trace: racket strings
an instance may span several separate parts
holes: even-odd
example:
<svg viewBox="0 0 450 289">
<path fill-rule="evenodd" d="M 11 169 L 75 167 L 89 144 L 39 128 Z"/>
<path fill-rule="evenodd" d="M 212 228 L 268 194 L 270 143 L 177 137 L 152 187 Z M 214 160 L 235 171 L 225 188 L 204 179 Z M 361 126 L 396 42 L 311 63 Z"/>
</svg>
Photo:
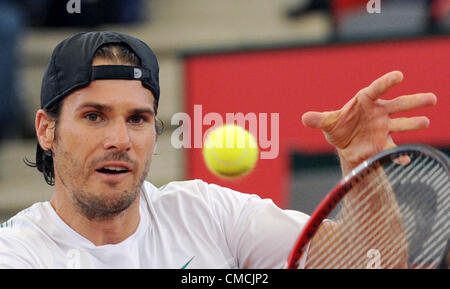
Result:
<svg viewBox="0 0 450 289">
<path fill-rule="evenodd" d="M 372 246 L 375 248 L 381 245 L 383 249 L 383 255 L 388 257 L 383 259 L 383 268 L 395 268 L 402 267 L 406 264 L 406 260 L 403 260 L 403 262 L 397 262 L 408 254 L 408 248 L 405 241 L 408 239 L 408 233 L 411 227 L 407 228 L 404 223 L 402 223 L 403 227 L 398 226 L 399 218 L 399 212 L 396 212 L 394 221 L 398 224 L 395 226 L 387 219 L 381 222 L 383 226 L 381 231 L 372 231 L 368 237 L 369 238 L 372 236 L 378 236 L 377 245 Z M 384 211 L 382 217 L 386 217 L 385 213 Z M 394 218 L 390 218 L 391 220 Z"/>
<path fill-rule="evenodd" d="M 447 183 L 440 192 L 442 197 L 438 201 L 438 206 L 442 204 L 442 207 L 439 208 L 435 218 L 438 220 L 432 227 L 430 234 L 432 237 L 428 238 L 424 243 L 424 249 L 422 250 L 417 249 L 414 255 L 415 257 L 413 263 L 418 267 L 436 266 L 439 260 L 433 257 L 439 256 L 439 252 L 445 249 L 445 243 L 449 241 L 450 224 L 448 216 L 448 212 L 450 212 L 450 196 L 444 193 L 450 191 L 450 188 L 447 180 Z"/>
<path fill-rule="evenodd" d="M 402 250 L 392 250 L 393 248 L 395 246 L 389 246 L 389 244 L 386 244 L 390 247 L 391 250 L 387 251 L 385 250 L 387 254 L 385 255 L 389 258 L 386 259 L 386 264 L 390 264 L 391 262 L 400 258 L 402 254 L 403 251 L 403 253 L 406 251 Z M 411 222 L 403 222 L 404 227 L 403 232 L 400 231 L 404 237 L 405 240 L 409 240 L 412 235 L 414 226 L 411 226 Z M 413 200 L 418 203 L 430 201 L 426 197 L 426 195 L 418 195 L 422 197 Z M 402 216 L 403 220 L 407 220 L 412 216 L 411 214 L 412 210 L 409 210 L 409 215 L 405 213 L 402 214 Z M 410 194 L 415 194 L 418 190 L 416 189 L 415 191 L 411 191 Z M 416 255 L 413 253 L 409 252 L 410 255 Z M 430 216 L 426 216 L 426 218 L 428 217 Z M 395 232 L 394 230 L 391 232 Z M 432 179 L 427 179 L 430 180 Z"/>
<path fill-rule="evenodd" d="M 337 265 L 338 260 L 337 256 L 340 255 L 348 256 L 355 247 L 350 245 L 353 243 L 360 243 L 362 235 L 360 231 L 366 229 L 369 223 L 365 222 L 362 223 L 362 227 L 356 226 L 345 217 L 345 214 L 341 215 L 336 221 L 338 226 L 334 226 L 334 232 L 322 232 L 321 235 L 328 234 L 327 238 L 318 237 L 321 240 L 329 240 L 332 245 L 320 244 L 319 248 L 321 248 L 317 254 L 313 254 L 314 257 L 321 257 L 314 263 L 321 264 L 326 264 L 330 261 L 323 260 L 327 258 L 331 261 L 330 265 Z M 369 190 L 378 183 L 374 182 L 362 190 L 360 194 L 344 201 L 341 211 L 349 211 L 349 208 L 353 208 L 352 211 L 358 211 L 355 217 L 354 213 L 352 218 L 358 219 L 366 212 L 360 208 L 366 203 L 368 198 L 372 197 L 376 190 Z M 344 240 L 346 245 L 343 252 L 339 252 L 337 246 L 341 246 Z M 353 182 L 351 187 L 356 187 L 357 182 Z M 368 189 L 371 193 L 369 194 L 364 194 Z M 338 232 L 347 232 L 344 236 Z M 311 263 L 315 260 L 313 257 L 310 257 Z M 381 214 L 380 210 L 376 216 Z M 365 197 L 362 200 L 361 197 Z M 335 229 L 339 227 L 339 230 Z M 321 233 L 319 229 L 319 233 Z"/>
<path fill-rule="evenodd" d="M 384 168 L 378 165 L 368 169 L 366 173 L 351 184 L 351 190 L 344 198 L 334 223 L 321 226 L 313 240 L 307 262 L 307 267 L 326 268 L 364 268 L 369 267 L 398 268 L 413 264 L 420 267 L 435 266 L 438 261 L 434 256 L 439 255 L 445 245 L 449 230 L 448 213 L 450 204 L 448 190 L 448 173 L 440 164 L 421 155 L 410 155 L 411 162 L 406 166 L 393 162 Z M 411 242 L 416 239 L 424 225 L 418 226 L 417 219 L 421 219 L 423 224 L 434 224 L 431 229 L 430 236 L 423 242 L 426 246 L 411 246 Z M 419 216 L 414 207 L 422 207 Z M 440 207 L 436 211 L 436 201 Z M 396 194 L 400 190 L 402 194 Z M 400 187 L 406 185 L 404 189 Z"/>
<path fill-rule="evenodd" d="M 328 264 L 331 266 L 338 266 L 337 262 L 342 260 L 342 258 L 336 258 L 339 256 L 344 255 L 348 257 L 354 252 L 356 246 L 352 246 L 352 243 L 361 244 L 362 240 L 361 241 L 362 231 L 367 229 L 368 225 L 367 223 L 360 227 L 350 226 L 346 226 L 344 222 L 339 222 L 335 227 L 334 231 L 335 235 L 333 236 L 330 234 L 334 239 L 331 246 L 324 246 L 321 244 L 320 248 L 326 248 L 326 250 L 322 250 L 316 254 L 314 254 L 315 258 L 311 257 L 311 264 L 314 259 L 318 259 L 315 263 L 322 264 Z M 345 236 L 339 233 L 343 231 L 343 230 L 347 232 Z M 343 249 L 337 247 L 342 247 L 343 242 L 345 242 Z"/>
<path fill-rule="evenodd" d="M 367 251 L 371 249 L 377 243 L 381 241 L 377 236 L 386 236 L 382 232 L 387 229 L 376 225 L 380 222 L 376 222 L 371 224 L 366 223 L 359 227 L 357 226 L 353 228 L 357 228 L 345 237 L 359 245 L 355 246 L 348 246 L 345 250 L 344 258 L 336 258 L 329 264 L 332 266 L 338 267 L 358 267 L 358 256 L 361 255 L 361 251 Z M 375 228 L 374 233 L 370 238 L 363 238 L 365 231 L 372 228 Z M 346 227 L 340 227 L 346 230 L 352 230 L 348 228 L 349 226 Z M 336 254 L 339 252 L 335 250 Z M 343 265 L 348 264 L 348 266 Z M 340 241 L 336 240 L 338 242 Z"/>
<path fill-rule="evenodd" d="M 410 246 L 410 264 L 414 264 L 419 267 L 426 267 L 435 266 L 437 260 L 435 256 L 441 251 L 446 238 L 448 238 L 448 202 L 448 173 L 441 167 L 437 169 L 437 165 L 429 171 L 430 166 L 428 165 L 423 175 L 419 174 L 413 179 L 413 183 L 419 180 L 417 190 L 411 193 L 410 196 L 422 196 L 422 198 L 412 199 L 416 204 L 410 201 L 410 206 L 418 208 L 420 204 L 423 208 L 419 215 L 413 213 L 418 211 L 415 209 L 405 210 L 408 206 L 403 205 L 403 211 L 407 211 L 403 215 L 404 222 L 407 226 L 405 233 L 406 237 L 409 242 L 422 233 L 421 231 L 429 225 L 434 229 L 427 234 L 428 238 L 425 241 L 421 240 L 424 246 L 418 247 Z M 419 195 L 418 192 L 421 188 L 420 183 L 422 182 L 428 185 L 435 183 L 434 187 L 437 193 L 433 194 L 432 190 L 423 192 Z M 442 208 L 434 209 L 436 201 L 429 197 L 438 194 L 437 204 Z M 416 223 L 418 217 L 427 225 L 419 227 Z"/>
<path fill-rule="evenodd" d="M 359 257 L 373 248 L 377 248 L 377 244 L 388 242 L 386 231 L 392 231 L 385 226 L 381 226 L 383 222 L 379 218 L 382 214 L 380 210 L 379 213 L 373 217 L 376 219 L 369 224 L 369 221 L 365 222 L 365 218 L 361 219 L 361 226 L 352 226 L 340 227 L 343 229 L 348 231 L 352 230 L 352 232 L 347 234 L 346 238 L 358 245 L 347 246 L 342 253 L 335 249 L 335 256 L 342 256 L 339 258 L 333 258 L 331 262 L 329 263 L 330 267 L 345 268 L 360 268 L 363 259 Z M 371 234 L 368 238 L 366 231 L 371 229 Z M 388 249 L 392 250 L 401 248 L 385 248 L 385 252 Z M 365 211 L 370 213 L 370 209 Z M 339 239 L 335 241 L 339 244 Z"/>
<path fill-rule="evenodd" d="M 404 230 L 406 231 L 402 234 L 405 235 L 406 239 L 409 240 L 411 236 L 410 232 L 410 228 L 411 226 Z M 403 215 L 403 219 L 405 224 L 412 223 L 407 221 L 409 220 L 408 217 L 410 216 L 407 216 Z M 387 260 L 392 260 L 396 258 L 398 258 L 398 256 L 394 255 L 389 255 L 389 254 L 387 255 L 389 259 Z M 415 192 L 410 192 L 410 195 L 415 195 Z M 412 254 L 410 253 L 411 256 L 415 256 L 415 254 L 413 252 Z M 427 178 L 428 181 L 432 180 L 432 178 Z M 423 179 L 424 176 L 420 176 L 420 174 L 417 176 L 419 176 Z M 427 247 L 430 249 L 431 249 L 431 247 Z M 430 176 L 425 176 L 428 177 Z M 418 179 L 417 177 L 416 179 Z M 424 194 L 423 196 L 425 196 Z M 430 211 L 432 211 L 431 209 Z M 400 255 L 399 253 L 398 255 Z M 398 251 L 397 252 L 398 254 Z"/>
<path fill-rule="evenodd" d="M 342 216 L 337 219 L 338 226 L 341 232 L 347 232 L 346 237 L 346 244 L 351 245 L 349 242 L 353 242 L 358 244 L 362 241 L 360 239 L 362 235 L 360 229 L 365 230 L 369 223 L 363 223 L 363 227 L 361 228 L 357 226 L 348 226 L 348 224 L 353 224 L 344 217 Z M 332 246 L 319 246 L 329 249 L 326 251 L 322 250 L 321 259 L 316 263 L 327 263 L 323 259 L 331 256 L 330 260 L 335 260 L 329 264 L 332 265 L 337 265 L 336 262 L 340 259 L 335 257 L 342 253 L 336 248 L 338 244 L 342 244 L 342 240 L 333 240 L 335 241 Z M 343 206 L 342 211 L 348 210 L 348 207 L 352 207 L 353 203 L 358 204 L 352 209 L 360 212 L 355 219 L 359 219 L 360 215 L 365 213 L 365 211 L 360 209 L 361 206 L 366 203 L 366 199 L 371 197 L 376 190 L 371 190 L 372 194 L 366 195 L 362 194 L 358 196 L 365 196 L 365 199 L 361 199 L 356 196 L 356 200 L 354 196 L 354 201 L 345 201 Z M 349 256 L 351 252 L 354 248 L 354 246 L 349 246 L 345 246 L 344 250 L 342 255 Z M 377 183 L 373 182 L 370 186 L 366 187 L 366 190 L 368 190 Z M 354 182 L 352 187 L 355 187 L 356 182 Z M 349 238 L 353 236 L 356 236 L 356 238 Z M 320 239 L 323 240 L 329 240 L 327 239 Z M 356 233 L 355 230 L 359 230 Z M 340 236 L 339 234 L 334 236 Z"/>
<path fill-rule="evenodd" d="M 433 184 L 434 194 L 431 191 L 427 194 L 423 193 L 421 198 L 418 198 L 412 201 L 409 206 L 403 205 L 404 217 L 407 221 L 408 227 L 406 234 L 408 240 L 412 240 L 416 236 L 420 235 L 420 229 L 427 226 L 417 226 L 418 216 L 423 220 L 428 220 L 428 229 L 430 229 L 425 240 L 420 241 L 423 245 L 421 247 L 417 246 L 410 253 L 411 258 L 410 263 L 419 268 L 426 267 L 435 266 L 438 261 L 436 257 L 443 248 L 450 231 L 448 213 L 450 210 L 450 202 L 448 174 L 443 167 L 435 167 L 424 175 L 420 181 L 428 185 Z M 414 209 L 420 206 L 423 207 L 420 217 Z M 437 196 L 434 200 L 430 198 L 430 194 Z"/>
</svg>

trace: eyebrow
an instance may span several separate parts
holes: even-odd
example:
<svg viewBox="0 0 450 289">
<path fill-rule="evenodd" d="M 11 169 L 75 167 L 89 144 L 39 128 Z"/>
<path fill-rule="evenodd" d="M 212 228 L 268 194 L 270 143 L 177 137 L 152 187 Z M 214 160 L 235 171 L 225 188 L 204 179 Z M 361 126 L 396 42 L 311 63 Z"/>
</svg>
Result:
<svg viewBox="0 0 450 289">
<path fill-rule="evenodd" d="M 136 115 L 140 114 L 144 114 L 146 113 L 148 114 L 155 115 L 155 113 L 153 109 L 154 108 L 137 108 L 139 109 L 135 109 L 131 110 L 131 114 Z"/>
<path fill-rule="evenodd" d="M 92 102 L 88 102 L 80 105 L 76 110 L 78 111 L 87 108 L 93 108 L 99 111 L 104 112 L 110 112 L 114 109 L 110 106 Z M 148 108 L 138 108 L 132 109 L 130 110 L 130 114 L 136 115 L 137 114 L 143 114 L 147 113 L 153 115 L 155 115 L 154 109 L 150 107 Z"/>
<path fill-rule="evenodd" d="M 100 111 L 104 111 L 108 112 L 113 110 L 112 109 L 110 106 L 103 105 L 98 103 L 87 102 L 89 103 L 84 103 L 79 106 L 76 110 L 78 111 L 83 109 L 86 108 L 93 108 Z"/>
</svg>

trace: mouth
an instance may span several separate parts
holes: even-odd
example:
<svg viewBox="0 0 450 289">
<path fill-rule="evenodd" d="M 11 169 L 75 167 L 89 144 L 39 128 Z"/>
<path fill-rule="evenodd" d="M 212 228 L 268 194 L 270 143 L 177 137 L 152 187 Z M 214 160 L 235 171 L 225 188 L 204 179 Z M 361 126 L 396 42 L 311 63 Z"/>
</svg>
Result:
<svg viewBox="0 0 450 289">
<path fill-rule="evenodd" d="M 131 171 L 127 169 L 122 167 L 114 167 L 108 166 L 96 170 L 97 172 L 105 174 L 111 174 L 113 175 L 126 173 Z"/>
<path fill-rule="evenodd" d="M 107 163 L 109 164 L 104 164 L 95 170 L 97 174 L 107 181 L 119 181 L 124 177 L 130 175 L 132 171 L 130 166 L 128 164 L 124 163 Z"/>
</svg>

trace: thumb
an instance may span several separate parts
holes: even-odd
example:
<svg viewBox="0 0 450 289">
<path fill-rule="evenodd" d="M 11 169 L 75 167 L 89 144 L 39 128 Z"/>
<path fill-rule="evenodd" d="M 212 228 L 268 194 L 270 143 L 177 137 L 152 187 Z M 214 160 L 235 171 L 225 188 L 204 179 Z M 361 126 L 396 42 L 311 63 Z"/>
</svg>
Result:
<svg viewBox="0 0 450 289">
<path fill-rule="evenodd" d="M 316 129 L 319 128 L 323 118 L 322 114 L 319 112 L 310 111 L 305 113 L 302 116 L 302 121 L 303 125 L 307 127 Z"/>
<path fill-rule="evenodd" d="M 397 146 L 394 142 L 391 136 L 389 135 L 387 140 L 383 148 L 383 150 L 387 150 L 392 149 L 397 147 Z"/>
<path fill-rule="evenodd" d="M 304 113 L 302 116 L 302 123 L 307 127 L 315 129 L 324 129 L 327 125 L 332 124 L 334 119 L 335 119 L 336 113 L 334 112 L 320 112 L 311 111 Z"/>
</svg>

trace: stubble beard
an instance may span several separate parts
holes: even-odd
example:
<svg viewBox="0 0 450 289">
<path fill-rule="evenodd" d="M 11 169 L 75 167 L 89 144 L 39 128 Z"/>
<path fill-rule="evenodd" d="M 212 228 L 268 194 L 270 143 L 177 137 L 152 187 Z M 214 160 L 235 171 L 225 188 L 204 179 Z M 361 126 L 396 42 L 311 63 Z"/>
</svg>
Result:
<svg viewBox="0 0 450 289">
<path fill-rule="evenodd" d="M 91 221 L 103 221 L 110 220 L 119 215 L 131 206 L 135 202 L 136 198 L 140 195 L 141 187 L 147 176 L 150 168 L 151 157 L 149 157 L 144 164 L 144 169 L 142 173 L 135 183 L 130 189 L 126 189 L 112 196 L 108 194 L 97 194 L 83 188 L 83 185 L 77 185 L 71 181 L 80 177 L 76 175 L 81 171 L 81 166 L 75 165 L 75 160 L 71 159 L 70 163 L 74 164 L 69 168 L 59 168 L 59 171 L 66 171 L 60 177 L 61 183 L 70 193 L 71 202 L 76 211 Z M 118 154 L 113 157 L 116 160 L 128 160 L 122 154 Z M 70 158 L 70 154 L 63 152 L 66 158 Z M 55 169 L 58 169 L 56 163 L 55 164 Z M 111 187 L 112 191 L 115 187 Z"/>
</svg>

